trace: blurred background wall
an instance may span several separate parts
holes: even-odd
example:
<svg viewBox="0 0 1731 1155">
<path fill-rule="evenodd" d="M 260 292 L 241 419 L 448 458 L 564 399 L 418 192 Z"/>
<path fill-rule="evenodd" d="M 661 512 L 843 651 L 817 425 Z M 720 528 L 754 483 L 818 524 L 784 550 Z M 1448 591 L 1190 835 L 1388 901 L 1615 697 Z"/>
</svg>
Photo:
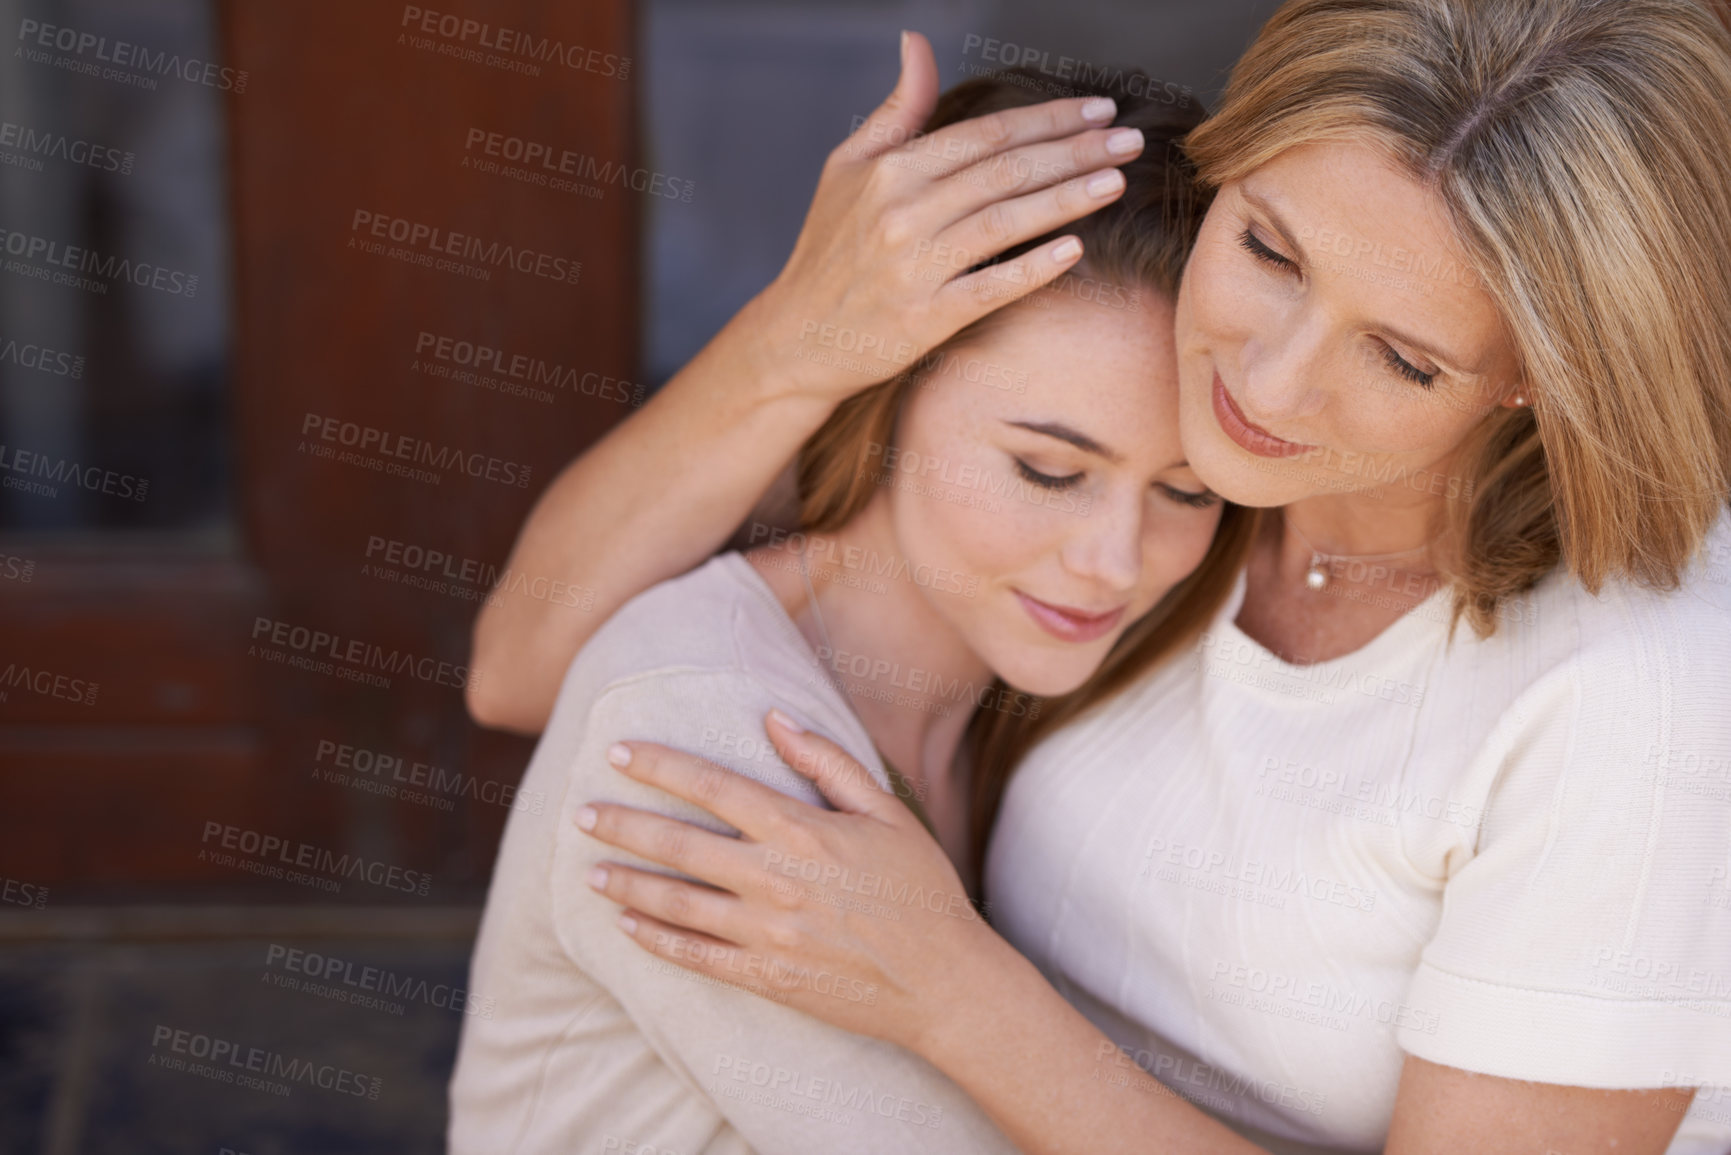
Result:
<svg viewBox="0 0 1731 1155">
<path fill-rule="evenodd" d="M 442 1147 L 445 1084 L 464 1008 L 467 954 L 500 832 L 532 743 L 475 728 L 462 711 L 470 623 L 530 505 L 560 467 L 644 399 L 779 269 L 825 155 L 892 86 L 900 27 L 931 36 L 947 83 L 1001 63 L 1077 60 L 1138 67 L 1209 102 L 1274 0 L 934 0 L 924 3 L 818 0 L 470 0 L 409 5 L 371 0 L 0 0 L 0 321 L 0 1152 L 437 1152 Z M 175 1031 L 350 1070 L 369 1094 L 234 1085 L 173 1065 Z M 520 159 L 540 149 L 574 158 L 565 177 L 534 176 Z M 354 978 L 368 967 L 392 977 L 390 997 Z"/>
</svg>

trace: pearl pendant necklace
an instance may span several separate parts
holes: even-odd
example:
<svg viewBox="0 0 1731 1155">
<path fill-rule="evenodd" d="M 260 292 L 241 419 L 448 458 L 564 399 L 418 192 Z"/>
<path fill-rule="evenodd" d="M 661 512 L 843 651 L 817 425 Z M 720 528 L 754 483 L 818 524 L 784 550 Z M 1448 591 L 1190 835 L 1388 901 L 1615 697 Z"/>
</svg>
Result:
<svg viewBox="0 0 1731 1155">
<path fill-rule="evenodd" d="M 1429 549 L 1434 540 L 1406 550 L 1374 555 L 1356 555 L 1326 554 L 1316 548 L 1288 518 L 1283 518 L 1283 522 L 1311 553 L 1311 560 L 1305 571 L 1304 580 L 1305 586 L 1312 591 L 1321 592 L 1330 584 L 1331 576 L 1327 567 L 1330 561 L 1343 561 L 1374 562 L 1403 557 Z"/>
</svg>

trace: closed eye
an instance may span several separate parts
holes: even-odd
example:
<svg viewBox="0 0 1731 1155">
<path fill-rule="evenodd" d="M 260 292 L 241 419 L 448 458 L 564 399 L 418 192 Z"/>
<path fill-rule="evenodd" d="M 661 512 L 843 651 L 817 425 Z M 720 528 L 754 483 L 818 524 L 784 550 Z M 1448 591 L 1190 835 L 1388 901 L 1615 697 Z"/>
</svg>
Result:
<svg viewBox="0 0 1731 1155">
<path fill-rule="evenodd" d="M 1250 228 L 1246 227 L 1242 232 L 1239 239 L 1240 245 L 1260 261 L 1287 272 L 1298 272 L 1298 266 L 1294 261 L 1273 249 L 1257 238 Z"/>
<path fill-rule="evenodd" d="M 1219 497 L 1211 491 L 1192 492 L 1159 482 L 1157 487 L 1171 499 L 1188 507 L 1200 509 L 1210 508 L 1219 502 Z"/>
<path fill-rule="evenodd" d="M 1208 509 L 1220 503 L 1220 495 L 1210 490 L 1204 490 L 1199 494 L 1193 494 L 1174 485 L 1168 485 L 1163 480 L 1158 487 L 1163 493 L 1182 506 L 1188 506 L 1192 509 Z"/>
<path fill-rule="evenodd" d="M 1019 475 L 1030 484 L 1043 488 L 1057 490 L 1069 488 L 1078 482 L 1083 476 L 1082 472 L 1060 477 L 1047 474 L 1036 471 L 1019 458 L 1014 458 Z"/>
<path fill-rule="evenodd" d="M 1385 361 L 1394 372 L 1427 390 L 1433 387 L 1437 373 L 1421 370 L 1407 361 L 1391 346 L 1386 346 Z"/>
</svg>

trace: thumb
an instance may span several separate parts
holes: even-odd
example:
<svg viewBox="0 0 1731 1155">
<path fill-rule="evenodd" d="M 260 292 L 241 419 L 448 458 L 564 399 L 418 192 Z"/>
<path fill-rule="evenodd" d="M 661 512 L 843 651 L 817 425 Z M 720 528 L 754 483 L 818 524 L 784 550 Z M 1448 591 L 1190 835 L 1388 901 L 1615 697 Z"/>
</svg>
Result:
<svg viewBox="0 0 1731 1155">
<path fill-rule="evenodd" d="M 939 79 L 934 55 L 928 40 L 920 33 L 905 30 L 901 34 L 901 64 L 897 84 L 885 101 L 872 113 L 848 139 L 845 145 L 849 156 L 860 159 L 870 158 L 904 144 L 916 134 L 935 108 L 939 89 Z"/>
<path fill-rule="evenodd" d="M 772 709 L 767 716 L 766 730 L 771 741 L 786 763 L 797 772 L 813 781 L 825 797 L 840 811 L 867 815 L 887 820 L 898 810 L 909 813 L 897 799 L 881 787 L 863 765 L 829 739 L 805 730 L 780 710 Z"/>
</svg>

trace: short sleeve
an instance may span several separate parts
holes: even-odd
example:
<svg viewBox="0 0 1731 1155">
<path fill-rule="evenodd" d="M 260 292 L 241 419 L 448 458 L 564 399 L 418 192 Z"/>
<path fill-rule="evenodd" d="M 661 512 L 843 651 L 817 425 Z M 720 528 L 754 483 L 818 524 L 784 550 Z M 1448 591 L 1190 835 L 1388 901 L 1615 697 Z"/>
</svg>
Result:
<svg viewBox="0 0 1731 1155">
<path fill-rule="evenodd" d="M 1718 617 L 1676 621 L 1627 611 L 1630 628 L 1550 671 L 1512 704 L 1496 742 L 1497 776 L 1484 812 L 1476 853 L 1447 878 L 1441 918 L 1409 988 L 1407 1002 L 1416 1012 L 1398 1035 L 1403 1050 L 1429 1061 L 1502 1077 L 1601 1088 L 1731 1085 L 1731 722 L 1731 647 Z"/>
<path fill-rule="evenodd" d="M 710 980 L 652 956 L 616 929 L 617 906 L 584 884 L 589 869 L 601 860 L 634 861 L 634 857 L 586 836 L 572 822 L 572 811 L 589 800 L 605 800 L 657 811 L 727 833 L 734 833 L 702 810 L 627 778 L 605 762 L 605 748 L 618 739 L 650 740 L 694 752 L 805 800 L 823 804 L 812 783 L 780 762 L 763 731 L 762 718 L 772 704 L 819 732 L 838 732 L 807 703 L 778 698 L 739 671 L 648 674 L 606 690 L 593 704 L 573 761 L 551 867 L 552 918 L 560 944 L 574 962 L 619 1002 L 663 1063 L 694 1092 L 706 1097 L 760 1155 L 802 1155 L 809 1152 L 1009 1152 L 1014 1150 L 959 1087 L 922 1059 L 894 1045 L 831 1027 L 786 1006 Z"/>
</svg>

